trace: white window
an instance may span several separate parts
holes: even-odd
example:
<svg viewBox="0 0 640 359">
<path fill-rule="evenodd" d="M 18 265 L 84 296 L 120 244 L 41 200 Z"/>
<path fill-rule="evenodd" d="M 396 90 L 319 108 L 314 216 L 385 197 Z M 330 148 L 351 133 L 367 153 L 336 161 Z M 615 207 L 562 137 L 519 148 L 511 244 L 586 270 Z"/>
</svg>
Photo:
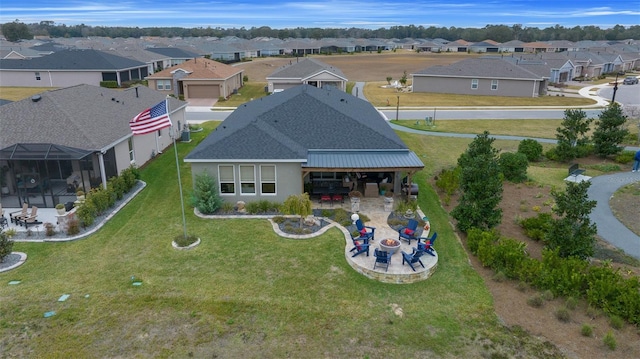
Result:
<svg viewBox="0 0 640 359">
<path fill-rule="evenodd" d="M 276 170 L 275 165 L 260 165 L 260 172 L 261 194 L 276 194 Z"/>
<path fill-rule="evenodd" d="M 255 171 L 255 165 L 239 165 L 240 179 L 240 194 L 256 194 Z"/>
<path fill-rule="evenodd" d="M 130 161 L 131 163 L 135 162 L 133 144 L 133 139 L 132 137 L 128 139 L 128 146 Z"/>
<path fill-rule="evenodd" d="M 471 89 L 478 89 L 478 79 L 472 79 L 471 84 Z"/>
<path fill-rule="evenodd" d="M 41 79 L 40 72 L 35 72 L 35 77 L 37 81 L 40 81 Z"/>
<path fill-rule="evenodd" d="M 491 90 L 497 90 L 498 88 L 498 80 L 496 79 L 497 80 L 492 80 L 491 85 Z"/>
<path fill-rule="evenodd" d="M 158 90 L 171 90 L 171 80 L 156 80 L 157 91 Z"/>
<path fill-rule="evenodd" d="M 221 194 L 235 194 L 235 184 L 234 165 L 221 165 L 218 167 L 218 171 L 219 185 Z"/>
</svg>

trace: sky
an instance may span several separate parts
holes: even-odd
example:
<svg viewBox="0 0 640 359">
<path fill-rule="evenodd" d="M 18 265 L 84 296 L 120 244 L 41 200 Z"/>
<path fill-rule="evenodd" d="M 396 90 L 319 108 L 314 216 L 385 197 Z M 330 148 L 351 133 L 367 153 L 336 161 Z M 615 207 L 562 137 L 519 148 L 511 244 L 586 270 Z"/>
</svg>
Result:
<svg viewBox="0 0 640 359">
<path fill-rule="evenodd" d="M 26 24 L 52 21 L 56 24 L 75 25 L 82 24 L 94 26 L 213 28 L 246 28 L 268 26 L 274 29 L 297 28 L 352 28 L 373 29 L 412 25 L 419 26 L 481 28 L 487 25 L 512 25 L 519 24 L 525 27 L 547 28 L 557 25 L 568 27 L 593 25 L 604 29 L 619 25 L 627 27 L 640 24 L 640 0 L 615 1 L 591 0 L 537 0 L 533 1 L 469 0 L 399 0 L 301 0 L 283 1 L 261 0 L 225 0 L 211 1 L 189 0 L 118 0 L 106 1 L 62 0 L 49 1 L 37 0 L 20 1 L 14 0 L 0 0 L 0 24 L 16 20 Z"/>
</svg>

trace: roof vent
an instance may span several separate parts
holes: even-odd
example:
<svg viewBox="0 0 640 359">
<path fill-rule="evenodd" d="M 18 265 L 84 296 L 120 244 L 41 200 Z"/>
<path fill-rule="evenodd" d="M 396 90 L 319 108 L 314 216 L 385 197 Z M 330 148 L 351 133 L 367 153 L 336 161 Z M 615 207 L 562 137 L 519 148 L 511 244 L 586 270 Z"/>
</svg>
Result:
<svg viewBox="0 0 640 359">
<path fill-rule="evenodd" d="M 41 95 L 35 95 L 31 97 L 31 99 L 33 102 L 37 102 L 41 100 Z"/>
</svg>

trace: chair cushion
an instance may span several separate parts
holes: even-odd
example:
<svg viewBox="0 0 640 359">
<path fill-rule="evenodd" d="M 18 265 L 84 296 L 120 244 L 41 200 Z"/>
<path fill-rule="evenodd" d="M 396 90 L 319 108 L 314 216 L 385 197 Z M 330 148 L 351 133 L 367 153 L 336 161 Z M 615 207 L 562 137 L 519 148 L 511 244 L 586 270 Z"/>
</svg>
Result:
<svg viewBox="0 0 640 359">
<path fill-rule="evenodd" d="M 413 235 L 415 231 L 408 228 L 406 228 L 404 232 L 405 234 L 409 235 Z"/>
</svg>

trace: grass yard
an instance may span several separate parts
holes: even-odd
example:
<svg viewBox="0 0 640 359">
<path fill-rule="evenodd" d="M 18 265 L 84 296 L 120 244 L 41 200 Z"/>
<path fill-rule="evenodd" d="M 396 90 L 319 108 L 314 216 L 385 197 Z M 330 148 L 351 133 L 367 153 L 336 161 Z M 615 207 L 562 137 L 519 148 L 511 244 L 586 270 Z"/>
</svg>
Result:
<svg viewBox="0 0 640 359">
<path fill-rule="evenodd" d="M 525 132 L 529 137 L 555 139 L 556 129 L 561 126 L 562 120 L 515 120 L 446 120 L 436 121 L 434 126 L 427 126 L 424 121 L 419 121 L 417 125 L 415 120 L 392 120 L 389 122 L 414 129 L 432 132 L 440 132 L 447 133 L 452 132 L 459 133 L 482 134 L 485 130 L 494 135 L 519 135 Z"/>
<path fill-rule="evenodd" d="M 0 87 L 0 98 L 3 99 L 13 101 L 18 101 L 34 95 L 40 93 L 51 90 L 56 88 L 46 87 Z"/>
<path fill-rule="evenodd" d="M 450 150 L 454 144 L 448 139 L 439 139 L 427 145 L 418 135 L 400 134 L 420 156 L 438 160 L 417 178 L 425 193 L 420 199 L 439 235 L 438 251 L 442 253 L 436 273 L 429 280 L 410 285 L 391 285 L 370 280 L 351 270 L 344 258 L 344 237 L 335 229 L 311 240 L 293 240 L 277 237 L 266 220 L 202 220 L 187 211 L 188 230 L 202 239 L 200 246 L 190 251 L 176 251 L 171 246 L 172 237 L 183 233 L 173 151 L 167 151 L 142 170 L 142 178 L 149 185 L 96 234 L 86 239 L 67 243 L 16 243 L 13 250 L 28 253 L 28 261 L 20 268 L 0 274 L 0 346 L 4 355 L 11 357 L 193 357 L 244 358 L 393 357 L 478 357 L 482 354 L 536 352 L 545 348 L 528 336 L 515 336 L 499 325 L 493 310 L 491 297 L 482 279 L 469 264 L 467 256 L 448 222 L 446 213 L 437 205 L 437 196 L 425 185 L 426 174 L 438 167 L 454 163 L 457 155 Z M 192 134 L 192 143 L 178 143 L 180 157 L 184 156 L 216 126 L 206 122 L 205 131 Z M 191 182 L 190 167 L 181 162 L 182 182 L 188 193 Z M 131 276 L 144 282 L 140 287 L 132 286 Z M 62 294 L 71 294 L 66 302 L 56 302 Z M 402 318 L 393 312 L 396 305 L 403 310 Z M 44 319 L 43 313 L 56 310 L 56 315 Z M 455 147 L 462 149 L 465 141 L 456 139 Z M 18 285 L 6 285 L 16 279 L 23 281 Z"/>
</svg>

